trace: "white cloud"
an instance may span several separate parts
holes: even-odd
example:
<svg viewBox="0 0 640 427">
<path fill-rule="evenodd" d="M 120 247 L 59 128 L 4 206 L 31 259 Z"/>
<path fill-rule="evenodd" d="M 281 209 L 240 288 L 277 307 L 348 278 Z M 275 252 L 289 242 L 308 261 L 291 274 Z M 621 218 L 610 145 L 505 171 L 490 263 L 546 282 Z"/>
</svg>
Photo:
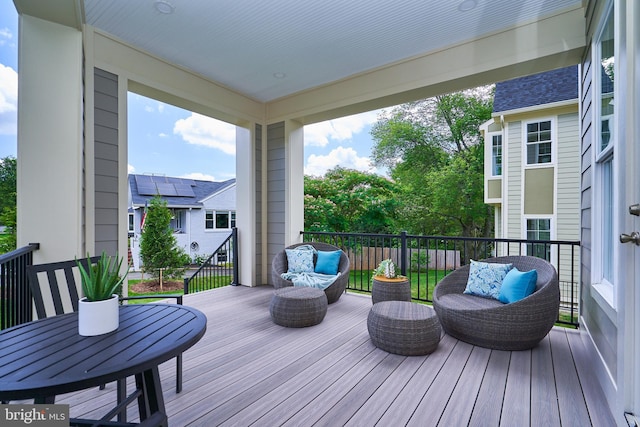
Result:
<svg viewBox="0 0 640 427">
<path fill-rule="evenodd" d="M 178 134 L 186 141 L 191 144 L 200 145 L 220 150 L 226 154 L 235 155 L 236 149 L 235 145 L 236 135 L 236 131 L 235 126 L 193 112 L 189 118 L 178 120 L 174 126 L 174 134 Z"/>
<path fill-rule="evenodd" d="M 13 35 L 11 31 L 6 27 L 0 29 L 0 46 L 4 45 L 13 38 Z"/>
<path fill-rule="evenodd" d="M 369 158 L 365 157 L 359 157 L 356 151 L 352 148 L 338 147 L 330 152 L 328 155 L 311 155 L 308 157 L 307 164 L 304 171 L 305 175 L 322 176 L 330 169 L 339 166 L 346 168 L 359 170 L 365 172 L 374 172 L 374 169 Z"/>
<path fill-rule="evenodd" d="M 304 135 L 305 145 L 325 147 L 328 144 L 330 139 L 338 142 L 348 140 L 352 138 L 354 134 L 361 132 L 365 127 L 377 121 L 378 111 L 371 111 L 365 113 L 349 116 L 305 126 L 304 129 Z"/>
<path fill-rule="evenodd" d="M 209 181 L 217 181 L 215 177 L 211 175 L 205 174 L 204 173 L 194 172 L 195 173 L 191 173 L 184 175 L 183 175 L 179 178 Z"/>
<path fill-rule="evenodd" d="M 128 174 L 132 174 L 135 173 L 135 167 L 130 164 L 128 164 Z"/>
<path fill-rule="evenodd" d="M 168 135 L 164 133 L 160 133 L 158 136 L 162 138 L 164 138 L 168 137 Z"/>
<path fill-rule="evenodd" d="M 17 103 L 18 81 L 18 73 L 10 67 L 0 64 L 0 134 L 13 135 L 17 134 Z"/>
<path fill-rule="evenodd" d="M 155 110 L 152 106 L 148 105 L 147 104 L 144 108 L 145 112 L 147 112 L 151 113 L 155 112 Z"/>
</svg>

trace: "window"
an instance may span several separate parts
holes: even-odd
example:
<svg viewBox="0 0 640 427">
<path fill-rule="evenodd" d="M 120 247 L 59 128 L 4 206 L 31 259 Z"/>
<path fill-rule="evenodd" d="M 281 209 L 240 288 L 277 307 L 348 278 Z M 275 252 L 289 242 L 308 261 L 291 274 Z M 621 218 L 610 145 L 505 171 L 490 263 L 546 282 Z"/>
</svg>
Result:
<svg viewBox="0 0 640 427">
<path fill-rule="evenodd" d="M 207 210 L 205 216 L 205 229 L 214 229 L 214 211 L 211 211 Z"/>
<path fill-rule="evenodd" d="M 219 211 L 207 210 L 205 214 L 205 229 L 228 229 L 232 228 L 236 226 L 236 211 Z"/>
<path fill-rule="evenodd" d="M 552 137 L 551 120 L 529 123 L 526 126 L 526 134 L 527 164 L 529 165 L 551 163 L 552 161 Z"/>
<path fill-rule="evenodd" d="M 492 135 L 492 176 L 502 176 L 502 135 L 498 134 L 496 135 Z"/>
<path fill-rule="evenodd" d="M 526 219 L 526 226 L 527 240 L 542 240 L 551 241 L 551 220 L 547 218 L 548 219 Z M 549 244 L 541 243 L 529 243 L 527 246 L 527 255 L 541 258 L 551 262 L 551 248 Z"/>
<path fill-rule="evenodd" d="M 614 228 L 615 208 L 613 200 L 615 168 L 614 153 L 616 145 L 614 90 L 615 63 L 614 48 L 615 37 L 613 8 L 612 7 L 605 19 L 593 50 L 595 56 L 593 64 L 599 64 L 593 76 L 596 96 L 594 97 L 595 125 L 594 135 L 598 135 L 595 140 L 594 191 L 593 207 L 594 211 L 594 238 L 601 243 L 594 246 L 594 283 L 612 286 L 614 282 L 613 262 L 615 242 L 614 237 Z"/>
<path fill-rule="evenodd" d="M 228 211 L 224 212 L 216 212 L 215 219 L 215 228 L 218 229 L 226 229 L 230 228 L 229 225 L 230 220 Z"/>
<path fill-rule="evenodd" d="M 133 233 L 134 231 L 134 213 L 128 213 L 128 231 L 129 233 Z"/>
</svg>

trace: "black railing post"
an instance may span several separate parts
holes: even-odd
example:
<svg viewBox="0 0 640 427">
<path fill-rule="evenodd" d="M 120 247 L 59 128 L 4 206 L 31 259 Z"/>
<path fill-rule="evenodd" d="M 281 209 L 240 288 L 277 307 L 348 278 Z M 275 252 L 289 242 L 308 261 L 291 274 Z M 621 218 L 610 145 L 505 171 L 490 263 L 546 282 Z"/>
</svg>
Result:
<svg viewBox="0 0 640 427">
<path fill-rule="evenodd" d="M 406 276 L 407 272 L 407 233 L 406 231 L 402 231 L 400 235 L 401 239 L 401 246 L 400 263 L 401 275 Z"/>
<path fill-rule="evenodd" d="M 231 285 L 235 286 L 239 285 L 238 279 L 239 275 L 239 265 L 238 236 L 238 232 L 236 226 L 232 230 L 232 239 L 231 239 L 233 259 L 233 279 Z"/>
<path fill-rule="evenodd" d="M 189 286 L 190 278 L 186 277 L 184 279 L 184 295 L 190 294 L 189 293 Z"/>
</svg>

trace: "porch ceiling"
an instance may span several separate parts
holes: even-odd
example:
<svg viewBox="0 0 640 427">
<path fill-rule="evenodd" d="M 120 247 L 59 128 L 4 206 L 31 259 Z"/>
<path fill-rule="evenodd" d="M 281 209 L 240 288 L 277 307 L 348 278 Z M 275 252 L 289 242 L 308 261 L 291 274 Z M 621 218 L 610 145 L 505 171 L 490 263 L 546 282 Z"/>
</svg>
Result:
<svg viewBox="0 0 640 427">
<path fill-rule="evenodd" d="M 142 1 L 96 0 L 76 0 L 83 6 L 85 22 L 104 32 L 167 61 L 188 69 L 260 102 L 268 102 L 321 86 L 436 52 L 452 46 L 502 32 L 582 7 L 583 0 L 534 0 L 523 2 L 508 0 L 406 0 L 398 3 L 385 0 L 327 0 L 320 2 L 285 0 L 258 2 L 251 0 L 188 0 L 146 0 Z M 20 0 L 15 3 L 28 4 L 29 0 Z"/>
</svg>

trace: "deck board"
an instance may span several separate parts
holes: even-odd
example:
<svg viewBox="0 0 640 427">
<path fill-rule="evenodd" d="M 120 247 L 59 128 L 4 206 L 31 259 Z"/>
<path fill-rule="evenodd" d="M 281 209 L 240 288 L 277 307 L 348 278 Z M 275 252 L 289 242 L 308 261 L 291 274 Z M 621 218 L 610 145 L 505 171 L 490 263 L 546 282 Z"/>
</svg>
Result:
<svg viewBox="0 0 640 427">
<path fill-rule="evenodd" d="M 330 306 L 322 323 L 308 328 L 285 328 L 271 323 L 268 307 L 272 288 L 227 287 L 184 297 L 184 304 L 200 309 L 208 316 L 207 332 L 201 341 L 184 354 L 183 393 L 175 394 L 175 360 L 161 364 L 160 371 L 170 425 L 177 426 L 302 426 L 400 426 L 405 425 L 430 426 L 471 425 L 475 426 L 522 425 L 615 425 L 602 391 L 589 371 L 588 357 L 578 332 L 556 327 L 534 350 L 515 352 L 491 350 L 472 346 L 444 334 L 437 350 L 429 356 L 407 357 L 389 354 L 373 346 L 367 334 L 366 319 L 372 301 L 366 296 L 347 294 Z M 112 382 L 105 390 L 91 389 L 60 396 L 56 402 L 70 404 L 72 417 L 100 418 L 115 401 L 115 386 Z M 138 420 L 134 407 L 127 413 L 130 421 Z"/>
</svg>

